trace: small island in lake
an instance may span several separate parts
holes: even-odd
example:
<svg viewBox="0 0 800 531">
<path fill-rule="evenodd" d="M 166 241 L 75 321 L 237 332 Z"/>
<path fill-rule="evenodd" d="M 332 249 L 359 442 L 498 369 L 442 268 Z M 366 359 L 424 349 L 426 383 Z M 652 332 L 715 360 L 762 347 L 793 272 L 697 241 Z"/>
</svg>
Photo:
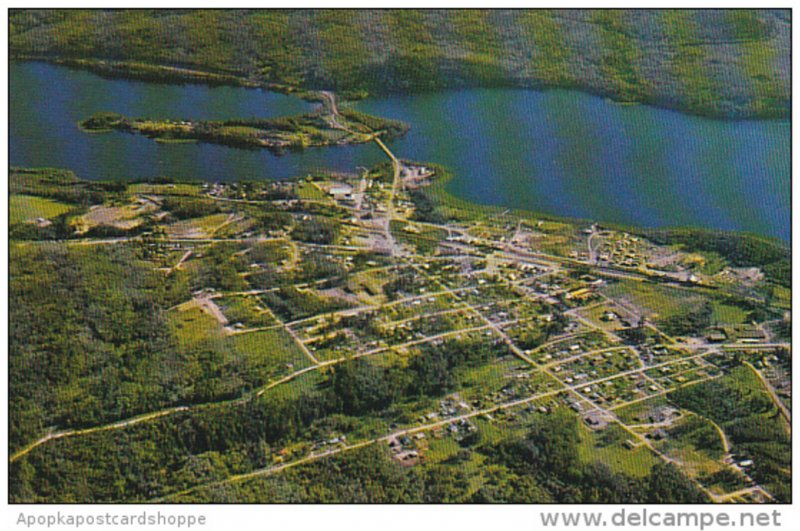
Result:
<svg viewBox="0 0 800 531">
<path fill-rule="evenodd" d="M 365 114 L 351 109 L 338 109 L 330 96 L 326 95 L 327 104 L 321 108 L 306 114 L 268 119 L 260 118 L 233 119 L 216 121 L 131 118 L 114 112 L 99 112 L 80 122 L 79 127 L 86 132 L 100 133 L 114 130 L 146 136 L 160 142 L 188 142 L 199 141 L 241 148 L 266 148 L 276 153 L 313 147 L 366 143 L 378 138 L 389 139 L 402 136 L 410 129 L 406 123 Z"/>
</svg>

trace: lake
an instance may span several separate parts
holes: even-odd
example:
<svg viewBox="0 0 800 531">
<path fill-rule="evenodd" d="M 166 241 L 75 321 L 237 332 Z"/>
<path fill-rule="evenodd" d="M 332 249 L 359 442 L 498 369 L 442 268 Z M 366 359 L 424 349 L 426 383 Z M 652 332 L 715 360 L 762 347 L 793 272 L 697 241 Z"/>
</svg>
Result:
<svg viewBox="0 0 800 531">
<path fill-rule="evenodd" d="M 789 120 L 757 121 L 727 121 L 707 119 L 651 107 L 619 105 L 599 97 L 566 90 L 473 89 L 365 100 L 355 105 L 359 110 L 406 121 L 413 127 L 407 136 L 389 143 L 396 155 L 407 159 L 440 163 L 452 169 L 455 177 L 448 185 L 454 195 L 480 203 L 523 208 L 558 215 L 644 226 L 687 226 L 746 231 L 791 240 L 791 128 Z M 98 111 L 113 111 L 128 115 L 196 119 L 281 116 L 307 111 L 313 106 L 294 97 L 245 88 L 150 84 L 125 80 L 106 80 L 93 74 L 42 63 L 13 63 L 10 67 L 10 164 L 20 166 L 51 166 L 68 168 L 87 179 L 126 179 L 164 175 L 205 180 L 278 179 L 325 169 L 354 172 L 357 166 L 368 166 L 387 159 L 375 145 L 322 148 L 276 156 L 266 150 L 248 151 L 207 144 L 159 144 L 147 138 L 120 133 L 88 134 L 79 131 L 76 122 Z"/>
</svg>

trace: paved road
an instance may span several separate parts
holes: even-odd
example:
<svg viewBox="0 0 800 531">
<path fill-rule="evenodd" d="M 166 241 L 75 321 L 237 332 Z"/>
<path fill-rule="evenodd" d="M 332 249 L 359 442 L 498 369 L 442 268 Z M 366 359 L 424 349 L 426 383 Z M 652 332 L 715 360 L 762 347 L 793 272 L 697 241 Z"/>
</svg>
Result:
<svg viewBox="0 0 800 531">
<path fill-rule="evenodd" d="M 378 146 L 388 155 L 391 160 L 393 169 L 393 180 L 387 205 L 386 211 L 386 215 L 384 223 L 385 227 L 385 238 L 390 247 L 391 256 L 397 256 L 401 254 L 401 250 L 397 244 L 391 231 L 391 221 L 395 219 L 395 210 L 394 203 L 400 179 L 401 163 L 382 141 L 376 135 L 373 139 Z"/>
</svg>

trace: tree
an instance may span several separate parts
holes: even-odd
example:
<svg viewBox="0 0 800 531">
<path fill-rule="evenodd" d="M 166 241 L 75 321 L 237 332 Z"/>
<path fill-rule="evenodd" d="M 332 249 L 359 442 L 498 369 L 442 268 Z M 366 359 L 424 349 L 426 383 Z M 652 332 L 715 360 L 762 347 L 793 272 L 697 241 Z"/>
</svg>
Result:
<svg viewBox="0 0 800 531">
<path fill-rule="evenodd" d="M 558 311 L 554 311 L 551 320 L 544 326 L 545 338 L 546 340 L 553 336 L 562 333 L 565 329 L 569 322 L 568 318 L 563 313 Z"/>
<path fill-rule="evenodd" d="M 549 492 L 540 485 L 532 475 L 525 475 L 519 476 L 509 472 L 502 467 L 493 472 L 488 482 L 482 486 L 473 496 L 471 502 L 479 503 L 552 503 L 553 499 Z"/>
<path fill-rule="evenodd" d="M 691 481 L 683 474 L 677 466 L 671 463 L 657 463 L 651 470 L 647 486 L 647 502 L 657 504 L 674 504 L 705 503 L 709 501 L 707 496 Z"/>
<path fill-rule="evenodd" d="M 713 312 L 713 306 L 708 300 L 701 305 L 683 314 L 675 315 L 664 321 L 663 327 L 667 333 L 674 335 L 698 335 L 711 325 L 711 319 Z"/>
<path fill-rule="evenodd" d="M 426 503 L 464 503 L 470 487 L 469 478 L 466 476 L 464 467 L 458 466 L 439 465 L 434 467 L 428 468 L 423 472 L 423 476 L 425 485 L 423 500 Z"/>
<path fill-rule="evenodd" d="M 520 455 L 532 468 L 553 473 L 559 476 L 565 476 L 579 459 L 578 449 L 580 442 L 577 419 L 572 413 L 563 408 L 558 408 L 538 420 L 526 439 L 522 442 Z"/>
<path fill-rule="evenodd" d="M 358 415 L 372 411 L 385 409 L 392 403 L 397 394 L 386 375 L 383 368 L 375 366 L 363 359 L 355 359 L 335 366 L 332 371 L 331 378 L 331 389 L 343 412 L 350 415 Z"/>
<path fill-rule="evenodd" d="M 291 233 L 292 238 L 296 240 L 308 243 L 326 245 L 332 244 L 336 239 L 338 231 L 338 227 L 330 219 L 311 217 L 300 221 L 293 229 Z"/>
<path fill-rule="evenodd" d="M 627 344 L 632 345 L 638 345 L 642 344 L 646 342 L 648 337 L 644 327 L 640 325 L 633 327 L 620 331 L 619 333 L 624 339 Z"/>
<path fill-rule="evenodd" d="M 642 487 L 641 482 L 623 474 L 617 474 L 611 471 L 605 463 L 596 462 L 585 465 L 581 468 L 578 480 L 582 492 L 581 503 L 640 503 L 645 501 L 642 496 Z"/>
<path fill-rule="evenodd" d="M 412 391 L 420 395 L 429 395 L 434 396 L 439 395 L 452 388 L 455 383 L 455 376 L 443 349 L 437 348 L 431 348 L 426 353 L 413 357 L 409 364 L 409 369 L 414 375 L 414 379 L 412 385 Z"/>
</svg>

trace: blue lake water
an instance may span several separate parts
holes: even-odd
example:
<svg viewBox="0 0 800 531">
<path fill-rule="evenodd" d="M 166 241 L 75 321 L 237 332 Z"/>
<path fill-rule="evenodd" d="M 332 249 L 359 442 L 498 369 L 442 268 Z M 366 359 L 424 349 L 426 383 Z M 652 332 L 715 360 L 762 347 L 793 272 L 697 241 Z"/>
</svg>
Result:
<svg viewBox="0 0 800 531">
<path fill-rule="evenodd" d="M 448 186 L 454 195 L 480 203 L 524 208 L 559 215 L 645 226 L 687 225 L 728 230 L 742 230 L 789 240 L 791 233 L 790 121 L 729 121 L 711 120 L 645 106 L 624 106 L 578 92 L 557 90 L 476 89 L 367 100 L 356 104 L 359 110 L 406 121 L 413 127 L 407 136 L 390 143 L 392 150 L 402 158 L 440 163 L 452 169 L 455 176 Z M 119 133 L 87 134 L 77 129 L 77 122 L 97 111 L 113 111 L 133 116 L 209 119 L 297 114 L 312 106 L 294 97 L 245 88 L 164 85 L 105 79 L 83 72 L 41 63 L 13 63 L 10 68 L 10 161 L 12 165 L 66 167 L 87 179 L 126 179 L 164 175 L 205 180 L 272 179 L 303 175 L 318 169 L 351 171 L 386 159 L 375 145 L 322 148 L 277 157 L 266 150 L 247 151 L 206 144 L 160 144 L 146 138 Z"/>
</svg>

